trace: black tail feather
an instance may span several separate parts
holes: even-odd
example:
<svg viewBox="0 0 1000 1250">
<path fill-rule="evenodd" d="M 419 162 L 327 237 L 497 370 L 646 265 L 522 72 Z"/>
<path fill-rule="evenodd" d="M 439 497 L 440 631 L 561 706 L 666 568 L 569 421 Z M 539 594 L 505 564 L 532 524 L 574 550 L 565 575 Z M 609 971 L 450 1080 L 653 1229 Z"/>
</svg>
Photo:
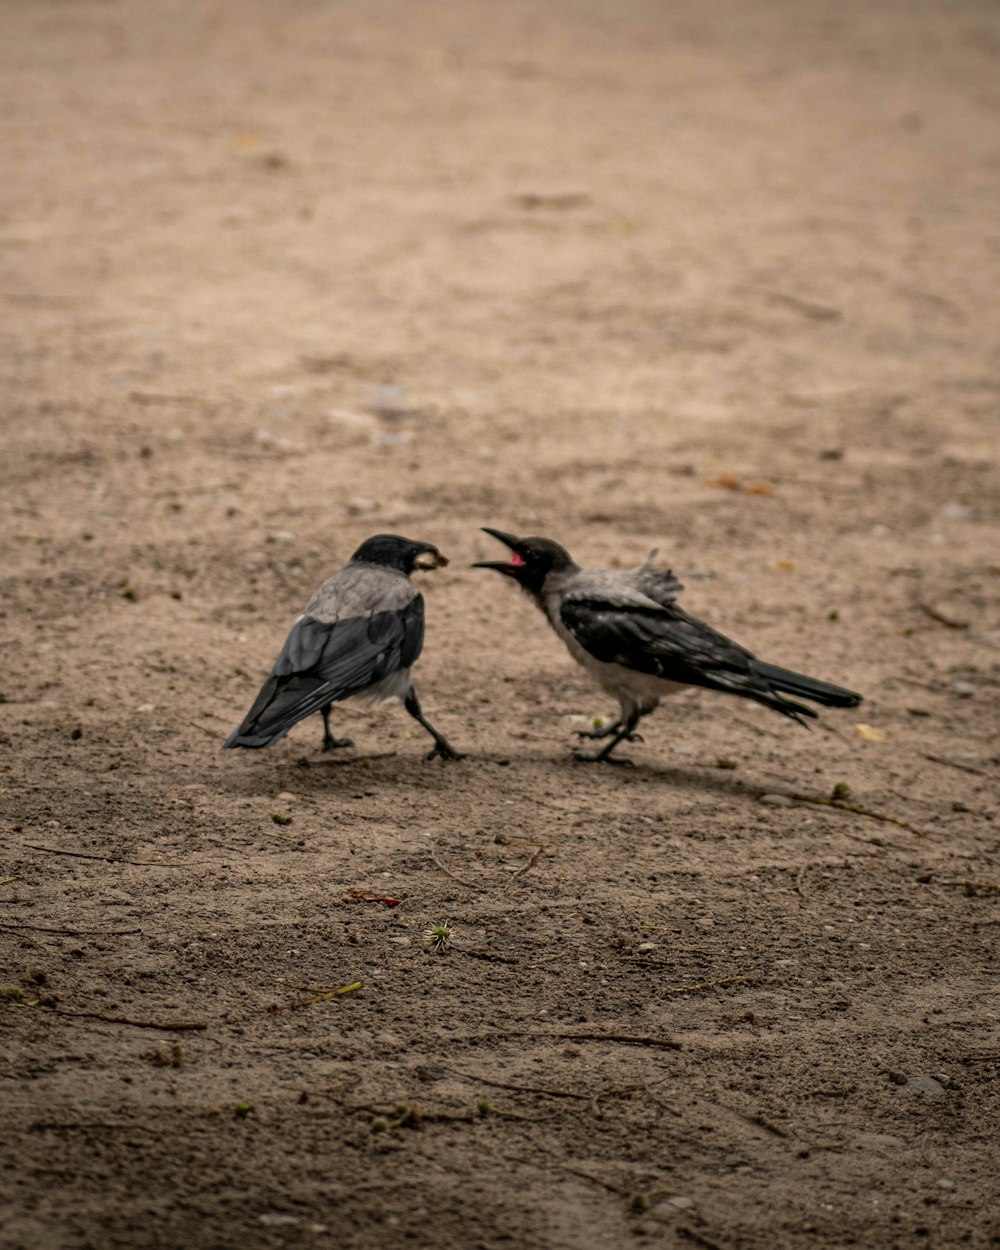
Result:
<svg viewBox="0 0 1000 1250">
<path fill-rule="evenodd" d="M 846 689 L 801 674 L 759 661 L 754 661 L 755 672 L 776 690 L 810 700 L 824 706 L 849 708 L 858 706 L 862 701 L 862 696 Z"/>
</svg>

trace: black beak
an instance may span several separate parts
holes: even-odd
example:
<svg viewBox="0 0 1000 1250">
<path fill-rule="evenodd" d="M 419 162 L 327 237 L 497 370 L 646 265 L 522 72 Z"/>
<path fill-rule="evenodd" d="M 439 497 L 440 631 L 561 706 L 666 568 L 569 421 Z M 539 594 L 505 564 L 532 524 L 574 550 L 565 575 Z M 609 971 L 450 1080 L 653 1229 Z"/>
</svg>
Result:
<svg viewBox="0 0 1000 1250">
<path fill-rule="evenodd" d="M 520 540 L 514 536 L 489 527 L 481 527 L 482 531 L 495 538 L 506 546 L 513 552 L 517 553 Z M 474 563 L 471 567 L 492 569 L 510 576 L 515 576 L 517 566 L 505 561 L 486 561 Z"/>
</svg>

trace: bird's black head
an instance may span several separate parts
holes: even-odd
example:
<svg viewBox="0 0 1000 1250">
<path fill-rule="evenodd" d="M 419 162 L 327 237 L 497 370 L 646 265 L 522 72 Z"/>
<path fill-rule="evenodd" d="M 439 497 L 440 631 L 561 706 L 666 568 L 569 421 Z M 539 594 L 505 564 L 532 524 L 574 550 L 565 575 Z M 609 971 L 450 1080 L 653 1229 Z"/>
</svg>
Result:
<svg viewBox="0 0 1000 1250">
<path fill-rule="evenodd" d="M 408 575 L 416 569 L 427 570 L 447 565 L 448 561 L 433 545 L 390 534 L 379 534 L 368 539 L 353 553 L 352 560 L 395 569 Z"/>
<path fill-rule="evenodd" d="M 511 557 L 508 561 L 478 562 L 473 567 L 493 569 L 513 579 L 526 591 L 536 596 L 540 594 L 549 573 L 574 568 L 574 563 L 566 550 L 553 541 L 539 537 L 518 538 L 495 529 L 483 526 L 483 531 L 496 538 L 510 549 Z"/>
</svg>

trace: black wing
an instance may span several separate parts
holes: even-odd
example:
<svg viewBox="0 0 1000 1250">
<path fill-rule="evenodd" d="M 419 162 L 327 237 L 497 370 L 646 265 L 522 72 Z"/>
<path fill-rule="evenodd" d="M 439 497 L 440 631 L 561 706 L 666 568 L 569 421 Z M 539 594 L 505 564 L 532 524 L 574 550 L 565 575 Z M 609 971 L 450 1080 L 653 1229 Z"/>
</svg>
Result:
<svg viewBox="0 0 1000 1250">
<path fill-rule="evenodd" d="M 617 665 L 671 682 L 694 685 L 750 698 L 795 718 L 817 715 L 811 709 L 781 697 L 759 671 L 753 654 L 675 605 L 667 605 L 661 610 L 616 606 L 603 601 L 571 598 L 563 602 L 560 612 L 563 623 L 580 645 L 599 661 Z"/>
<path fill-rule="evenodd" d="M 226 740 L 225 747 L 263 747 L 275 742 L 300 720 L 332 702 L 347 699 L 415 662 L 422 650 L 424 631 L 423 598 L 418 594 L 402 609 L 324 623 L 306 615 L 295 623 L 270 674 L 240 727 Z"/>
</svg>

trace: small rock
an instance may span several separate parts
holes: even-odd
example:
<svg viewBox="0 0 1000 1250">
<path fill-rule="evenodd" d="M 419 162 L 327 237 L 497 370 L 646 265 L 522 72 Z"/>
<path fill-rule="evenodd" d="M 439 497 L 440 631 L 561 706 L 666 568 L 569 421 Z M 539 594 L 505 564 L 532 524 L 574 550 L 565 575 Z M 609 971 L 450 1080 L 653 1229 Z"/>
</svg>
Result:
<svg viewBox="0 0 1000 1250">
<path fill-rule="evenodd" d="M 945 1093 L 944 1086 L 930 1076 L 914 1076 L 908 1078 L 902 1088 L 903 1092 L 917 1094 L 932 1098 L 938 1098 Z"/>
<path fill-rule="evenodd" d="M 790 807 L 794 805 L 792 799 L 785 795 L 774 793 L 767 793 L 760 796 L 758 801 L 765 805 L 777 807 Z"/>
<path fill-rule="evenodd" d="M 646 941 L 639 944 L 636 948 L 637 953 L 648 953 L 656 949 L 657 949 L 657 944 L 651 941 Z"/>
<path fill-rule="evenodd" d="M 941 510 L 940 515 L 946 519 L 967 520 L 972 519 L 974 515 L 974 511 L 971 507 L 954 502 L 944 506 Z"/>
<path fill-rule="evenodd" d="M 359 516 L 377 512 L 380 507 L 379 501 L 369 498 L 357 497 L 348 500 L 347 505 L 348 514 L 352 516 Z"/>
<path fill-rule="evenodd" d="M 962 698 L 969 698 L 974 696 L 977 691 L 977 687 L 971 682 L 960 680 L 952 681 L 950 688 L 957 695 Z"/>
<path fill-rule="evenodd" d="M 647 1212 L 650 1218 L 663 1222 L 672 1220 L 679 1212 L 691 1210 L 695 1205 L 694 1200 L 684 1195 L 674 1195 L 656 1202 Z"/>
<path fill-rule="evenodd" d="M 936 1188 L 943 1190 L 950 1191 L 955 1189 L 955 1183 L 949 1179 L 945 1178 L 941 1178 L 936 1183 Z"/>
<path fill-rule="evenodd" d="M 377 433 L 372 436 L 371 440 L 372 446 L 404 446 L 410 444 L 413 440 L 413 434 L 408 431 L 403 431 L 392 433 Z"/>
<path fill-rule="evenodd" d="M 369 406 L 372 412 L 381 417 L 388 420 L 399 419 L 417 414 L 419 410 L 409 403 L 406 388 L 398 385 L 381 385 L 374 389 Z"/>
<path fill-rule="evenodd" d="M 282 791 L 276 797 L 276 802 L 285 803 L 294 802 L 298 800 L 298 795 L 288 791 Z"/>
<path fill-rule="evenodd" d="M 300 1217 L 288 1214 L 275 1212 L 265 1213 L 258 1216 L 258 1222 L 262 1225 L 269 1227 L 279 1227 L 296 1225 L 301 1222 Z"/>
</svg>

